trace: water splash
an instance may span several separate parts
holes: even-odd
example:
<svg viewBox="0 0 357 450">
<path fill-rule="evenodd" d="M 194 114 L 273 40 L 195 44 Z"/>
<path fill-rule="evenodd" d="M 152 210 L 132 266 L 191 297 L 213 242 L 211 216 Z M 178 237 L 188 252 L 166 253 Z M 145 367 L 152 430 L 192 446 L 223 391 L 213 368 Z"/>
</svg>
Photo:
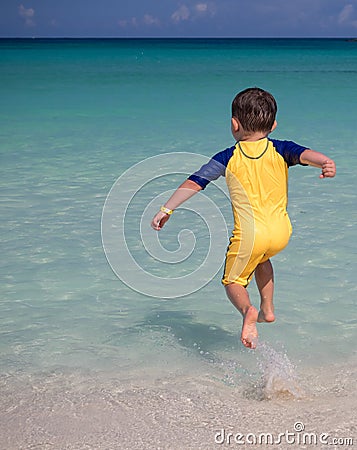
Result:
<svg viewBox="0 0 357 450">
<path fill-rule="evenodd" d="M 259 342 L 255 351 L 256 352 L 259 377 L 256 381 L 247 388 L 244 393 L 245 397 L 257 400 L 288 399 L 301 399 L 306 395 L 299 382 L 295 367 L 284 351 L 278 351 L 265 342 Z"/>
<path fill-rule="evenodd" d="M 262 374 L 260 387 L 261 391 L 261 395 L 263 399 L 285 398 L 291 398 L 298 399 L 304 396 L 303 390 L 299 384 L 298 378 L 295 367 L 288 357 L 286 353 L 277 351 L 265 342 L 261 342 L 257 348 L 258 366 Z"/>
</svg>

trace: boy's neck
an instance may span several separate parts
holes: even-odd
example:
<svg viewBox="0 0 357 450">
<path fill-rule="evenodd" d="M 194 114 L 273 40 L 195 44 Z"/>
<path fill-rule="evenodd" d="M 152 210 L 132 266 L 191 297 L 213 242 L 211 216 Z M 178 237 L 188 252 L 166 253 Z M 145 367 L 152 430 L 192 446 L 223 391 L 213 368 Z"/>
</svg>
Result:
<svg viewBox="0 0 357 450">
<path fill-rule="evenodd" d="M 269 133 L 256 132 L 254 133 L 244 134 L 243 133 L 241 137 L 240 135 L 238 141 L 257 141 L 263 139 L 267 137 Z"/>
<path fill-rule="evenodd" d="M 256 132 L 246 131 L 241 124 L 238 118 L 232 116 L 231 121 L 231 130 L 232 134 L 236 141 L 249 141 L 253 142 L 261 140 L 265 138 L 276 128 L 277 124 L 276 119 L 270 131 L 254 131 Z"/>
</svg>

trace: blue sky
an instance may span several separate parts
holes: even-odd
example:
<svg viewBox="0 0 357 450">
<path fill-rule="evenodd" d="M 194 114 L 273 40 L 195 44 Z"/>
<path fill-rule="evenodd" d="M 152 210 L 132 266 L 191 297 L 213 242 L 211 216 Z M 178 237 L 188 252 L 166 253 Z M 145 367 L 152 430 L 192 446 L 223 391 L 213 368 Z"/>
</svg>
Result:
<svg viewBox="0 0 357 450">
<path fill-rule="evenodd" d="M 55 0 L 0 0 L 0 37 L 27 37 L 31 36 L 58 37 L 216 37 L 357 37 L 357 0 Z"/>
</svg>

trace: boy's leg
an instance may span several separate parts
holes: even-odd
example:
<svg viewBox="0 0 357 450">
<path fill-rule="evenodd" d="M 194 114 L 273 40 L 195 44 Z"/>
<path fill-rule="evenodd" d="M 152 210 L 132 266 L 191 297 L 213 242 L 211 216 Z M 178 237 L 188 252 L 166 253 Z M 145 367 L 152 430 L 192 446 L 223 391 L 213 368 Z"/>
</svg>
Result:
<svg viewBox="0 0 357 450">
<path fill-rule="evenodd" d="M 273 268 L 270 260 L 268 260 L 258 265 L 255 271 L 255 276 L 256 282 L 261 298 L 261 302 L 260 309 L 258 317 L 258 322 L 271 322 L 275 321 L 273 300 L 274 286 L 274 277 Z"/>
<path fill-rule="evenodd" d="M 241 285 L 234 283 L 225 286 L 227 295 L 231 302 L 238 310 L 242 314 L 243 318 L 243 323 L 241 337 L 241 341 L 246 347 L 251 348 L 256 348 L 258 335 L 256 324 L 258 317 L 258 312 L 256 308 L 251 305 L 248 293 L 246 288 Z"/>
</svg>

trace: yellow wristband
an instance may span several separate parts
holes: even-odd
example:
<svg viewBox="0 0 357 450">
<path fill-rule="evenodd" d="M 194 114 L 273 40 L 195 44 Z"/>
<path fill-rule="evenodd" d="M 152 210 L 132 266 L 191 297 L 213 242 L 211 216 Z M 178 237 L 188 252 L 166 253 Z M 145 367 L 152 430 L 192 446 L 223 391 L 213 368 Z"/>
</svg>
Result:
<svg viewBox="0 0 357 450">
<path fill-rule="evenodd" d="M 166 213 L 166 214 L 171 215 L 173 212 L 173 210 L 169 209 L 164 206 L 161 206 L 160 211 Z"/>
</svg>

